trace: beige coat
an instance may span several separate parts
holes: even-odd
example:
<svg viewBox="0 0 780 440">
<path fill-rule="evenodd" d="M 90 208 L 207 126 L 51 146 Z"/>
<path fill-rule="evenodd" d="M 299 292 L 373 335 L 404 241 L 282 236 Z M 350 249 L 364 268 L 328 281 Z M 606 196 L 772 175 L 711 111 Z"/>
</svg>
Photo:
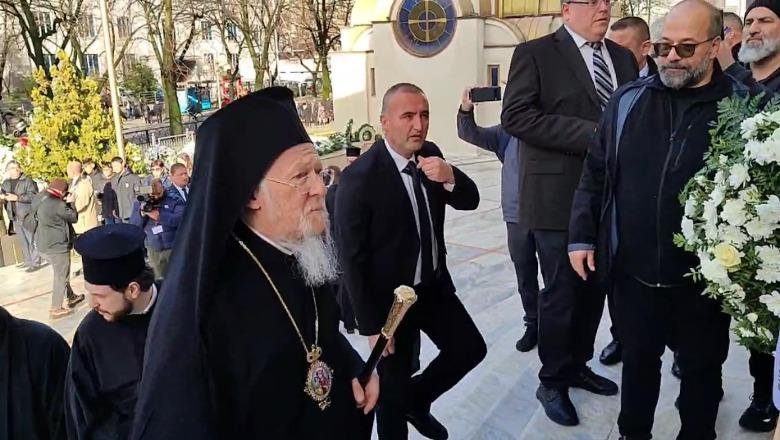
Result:
<svg viewBox="0 0 780 440">
<path fill-rule="evenodd" d="M 93 228 L 98 226 L 98 213 L 97 202 L 92 183 L 91 178 L 87 176 L 78 179 L 73 187 L 70 188 L 70 192 L 74 195 L 74 207 L 78 214 L 78 220 L 73 226 L 76 233 L 81 234 Z"/>
</svg>

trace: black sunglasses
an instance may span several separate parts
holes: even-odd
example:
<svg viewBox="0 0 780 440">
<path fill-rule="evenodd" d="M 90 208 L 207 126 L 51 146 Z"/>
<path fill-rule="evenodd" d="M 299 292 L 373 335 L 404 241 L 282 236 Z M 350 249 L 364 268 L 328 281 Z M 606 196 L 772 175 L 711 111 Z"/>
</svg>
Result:
<svg viewBox="0 0 780 440">
<path fill-rule="evenodd" d="M 664 57 L 668 56 L 672 49 L 674 48 L 677 54 L 681 58 L 687 58 L 693 56 L 697 47 L 702 44 L 712 41 L 719 36 L 714 36 L 704 41 L 696 43 L 680 43 L 676 44 L 661 42 L 652 43 L 654 51 L 654 55 Z"/>
</svg>

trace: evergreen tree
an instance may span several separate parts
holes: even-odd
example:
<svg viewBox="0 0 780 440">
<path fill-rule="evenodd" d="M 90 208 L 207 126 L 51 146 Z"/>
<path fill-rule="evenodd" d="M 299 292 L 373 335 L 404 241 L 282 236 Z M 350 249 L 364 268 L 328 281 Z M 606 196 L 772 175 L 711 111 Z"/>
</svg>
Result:
<svg viewBox="0 0 780 440">
<path fill-rule="evenodd" d="M 65 175 L 67 162 L 74 159 L 82 159 L 86 157 L 104 158 L 116 150 L 113 126 L 107 112 L 103 107 L 95 80 L 81 77 L 66 54 L 60 50 L 58 54 L 59 63 L 51 68 L 51 80 L 48 80 L 43 69 L 38 69 L 35 75 L 37 85 L 32 92 L 34 110 L 29 131 L 29 146 L 17 150 L 17 159 L 31 177 L 47 181 Z"/>
</svg>

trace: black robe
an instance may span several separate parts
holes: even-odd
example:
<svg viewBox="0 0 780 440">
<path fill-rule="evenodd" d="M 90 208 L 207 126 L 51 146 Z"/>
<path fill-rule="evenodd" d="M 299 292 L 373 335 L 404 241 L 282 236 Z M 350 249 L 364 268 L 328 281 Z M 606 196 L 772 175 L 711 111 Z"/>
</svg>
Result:
<svg viewBox="0 0 780 440">
<path fill-rule="evenodd" d="M 56 331 L 41 323 L 15 318 L 0 306 L 0 440 L 62 440 L 66 439 L 63 404 L 63 393 L 69 348 L 65 340 Z"/>
<path fill-rule="evenodd" d="M 108 322 L 96 311 L 90 311 L 78 327 L 73 342 L 66 383 L 66 422 L 69 440 L 84 439 L 94 440 L 111 439 L 122 440 L 128 438 L 132 424 L 137 396 L 137 388 L 141 378 L 146 335 L 154 306 L 147 314 L 127 315 L 114 322 Z"/>
<path fill-rule="evenodd" d="M 220 273 L 218 288 L 206 308 L 209 312 L 203 324 L 209 374 L 212 384 L 218 438 L 277 439 L 334 439 L 345 440 L 370 438 L 373 416 L 363 416 L 361 410 L 356 409 L 351 383 L 364 362 L 339 331 L 339 310 L 330 286 L 314 289 L 319 313 L 319 345 L 322 349 L 322 360 L 334 370 L 330 407 L 323 411 L 303 390 L 309 365 L 301 342 L 281 303 L 262 272 L 235 240 L 230 237 Z M 242 223 L 236 227 L 237 234 L 266 268 L 288 307 L 308 346 L 314 342 L 315 314 L 311 290 L 298 275 L 294 258 L 283 253 L 253 233 Z"/>
</svg>

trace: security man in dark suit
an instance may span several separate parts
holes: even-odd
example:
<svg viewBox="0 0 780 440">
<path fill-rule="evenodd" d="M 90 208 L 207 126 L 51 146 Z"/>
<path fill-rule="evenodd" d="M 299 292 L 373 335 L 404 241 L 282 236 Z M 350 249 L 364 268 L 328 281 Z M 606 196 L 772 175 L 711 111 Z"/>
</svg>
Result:
<svg viewBox="0 0 780 440">
<path fill-rule="evenodd" d="M 639 77 L 646 77 L 656 74 L 658 70 L 656 63 L 650 55 L 651 48 L 652 50 L 650 31 L 648 24 L 643 18 L 633 17 L 624 17 L 611 24 L 608 38 L 623 47 L 631 51 L 635 58 L 639 69 Z"/>
<path fill-rule="evenodd" d="M 548 417 L 555 422 L 567 426 L 579 424 L 576 411 L 568 396 L 568 387 L 575 386 L 601 395 L 615 395 L 619 390 L 615 383 L 592 372 L 585 364 L 593 357 L 593 343 L 603 309 L 605 293 L 592 283 L 580 280 L 570 266 L 567 255 L 567 234 L 572 198 L 580 177 L 584 158 L 602 112 L 614 90 L 638 76 L 637 64 L 629 51 L 604 38 L 610 20 L 610 0 L 567 0 L 562 9 L 564 25 L 553 34 L 518 45 L 512 59 L 502 111 L 502 125 L 507 132 L 520 140 L 520 220 L 531 232 L 535 240 L 545 287 L 539 294 L 539 354 L 542 364 L 539 375 L 541 382 L 537 395 Z"/>
<path fill-rule="evenodd" d="M 419 298 L 399 327 L 379 367 L 381 390 L 378 418 L 379 439 L 406 439 L 408 435 L 407 420 L 426 438 L 447 439 L 447 430 L 430 413 L 431 403 L 455 385 L 485 357 L 486 346 L 482 336 L 458 297 L 447 267 L 444 237 L 445 204 L 459 210 L 475 210 L 480 202 L 476 184 L 461 171 L 446 162 L 437 146 L 426 140 L 429 118 L 429 104 L 422 90 L 411 84 L 402 83 L 391 87 L 383 98 L 381 121 L 385 139 L 377 142 L 353 164 L 344 170 L 336 197 L 336 239 L 343 271 L 342 279 L 352 300 L 360 334 L 367 336 L 373 347 L 390 310 L 394 289 L 401 285 L 413 285 Z M 425 332 L 441 352 L 423 372 L 413 378 L 417 354 L 416 345 L 421 331 Z"/>
</svg>

